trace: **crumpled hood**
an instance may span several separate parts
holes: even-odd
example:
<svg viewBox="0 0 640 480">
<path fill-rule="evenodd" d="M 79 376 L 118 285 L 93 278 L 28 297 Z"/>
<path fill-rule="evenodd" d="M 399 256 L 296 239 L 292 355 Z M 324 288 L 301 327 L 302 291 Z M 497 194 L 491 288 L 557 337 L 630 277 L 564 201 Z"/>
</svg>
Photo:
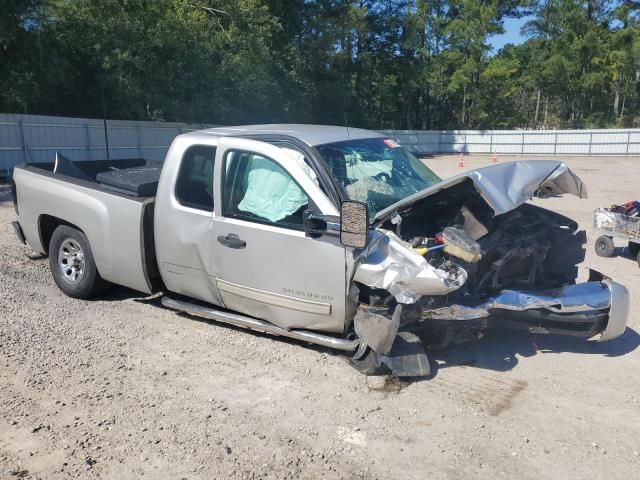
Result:
<svg viewBox="0 0 640 480">
<path fill-rule="evenodd" d="M 533 160 L 530 161 L 507 162 L 465 172 L 445 180 L 391 205 L 375 215 L 373 221 L 377 222 L 386 219 L 396 211 L 412 204 L 437 192 L 457 184 L 468 178 L 473 182 L 477 190 L 498 216 L 516 208 L 535 196 L 542 197 L 567 193 L 583 198 L 587 198 L 587 191 L 583 183 L 563 162 L 552 160 Z"/>
</svg>

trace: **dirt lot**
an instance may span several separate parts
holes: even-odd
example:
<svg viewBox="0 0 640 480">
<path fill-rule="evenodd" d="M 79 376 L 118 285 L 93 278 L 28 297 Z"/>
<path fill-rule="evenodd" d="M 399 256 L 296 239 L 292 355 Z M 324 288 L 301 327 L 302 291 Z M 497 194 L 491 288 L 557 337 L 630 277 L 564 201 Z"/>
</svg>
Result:
<svg viewBox="0 0 640 480">
<path fill-rule="evenodd" d="M 478 343 L 437 355 L 438 368 L 432 380 L 410 383 L 364 378 L 333 353 L 185 317 L 140 301 L 134 292 L 119 288 L 105 298 L 85 303 L 64 297 L 51 280 L 46 259 L 29 260 L 7 223 L 15 217 L 11 204 L 0 205 L 0 478 L 220 478 L 432 478 L 635 479 L 640 471 L 640 302 L 637 264 L 629 258 L 602 259 L 595 256 L 591 236 L 586 263 L 629 286 L 632 296 L 630 327 L 621 339 L 603 344 L 500 331 L 493 332 Z M 638 197 L 640 177 L 636 169 L 639 159 L 590 158 L 564 160 L 585 180 L 591 195 L 587 201 L 570 197 L 546 200 L 544 205 L 575 218 L 588 230 L 593 208 Z M 443 177 L 458 173 L 456 157 L 426 159 L 428 164 Z M 467 169 L 491 164 L 488 157 L 466 158 Z"/>
</svg>

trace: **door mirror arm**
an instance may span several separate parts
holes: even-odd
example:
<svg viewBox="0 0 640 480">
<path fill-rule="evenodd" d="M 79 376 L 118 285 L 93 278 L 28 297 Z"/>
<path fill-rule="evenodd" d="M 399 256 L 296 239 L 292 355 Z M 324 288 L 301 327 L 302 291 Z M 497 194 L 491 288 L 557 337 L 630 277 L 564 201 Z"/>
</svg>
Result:
<svg viewBox="0 0 640 480">
<path fill-rule="evenodd" d="M 307 236 L 315 238 L 324 235 L 331 235 L 338 236 L 340 232 L 340 221 L 339 217 L 330 215 L 325 215 L 309 209 L 303 212 L 303 222 L 304 230 Z"/>
</svg>

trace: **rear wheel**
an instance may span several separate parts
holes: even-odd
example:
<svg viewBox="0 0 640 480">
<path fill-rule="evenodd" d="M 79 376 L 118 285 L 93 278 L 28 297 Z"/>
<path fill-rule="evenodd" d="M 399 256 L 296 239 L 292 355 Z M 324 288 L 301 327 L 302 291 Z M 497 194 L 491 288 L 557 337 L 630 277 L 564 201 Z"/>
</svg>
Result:
<svg viewBox="0 0 640 480">
<path fill-rule="evenodd" d="M 631 256 L 636 257 L 640 252 L 640 244 L 633 242 L 629 241 L 631 242 L 628 242 L 628 250 Z"/>
<path fill-rule="evenodd" d="M 600 236 L 595 243 L 595 251 L 598 256 L 605 257 L 612 257 L 615 249 L 615 246 L 612 238 L 607 236 Z"/>
<path fill-rule="evenodd" d="M 54 231 L 49 244 L 49 263 L 53 278 L 58 287 L 68 296 L 80 299 L 87 299 L 105 290 L 108 285 L 99 275 L 87 237 L 81 231 L 66 225 L 61 225 Z"/>
<path fill-rule="evenodd" d="M 640 251 L 639 251 L 636 258 L 639 265 L 640 267 Z"/>
</svg>

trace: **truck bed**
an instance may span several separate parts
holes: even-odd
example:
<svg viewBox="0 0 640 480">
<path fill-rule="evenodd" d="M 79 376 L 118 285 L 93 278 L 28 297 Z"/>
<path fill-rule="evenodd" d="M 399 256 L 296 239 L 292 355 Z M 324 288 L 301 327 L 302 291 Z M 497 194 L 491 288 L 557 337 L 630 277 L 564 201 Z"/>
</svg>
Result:
<svg viewBox="0 0 640 480">
<path fill-rule="evenodd" d="M 26 164 L 31 167 L 40 169 L 66 177 L 67 181 L 80 180 L 95 183 L 104 189 L 114 191 L 128 195 L 140 197 L 147 197 L 155 195 L 163 163 L 148 161 L 144 159 L 129 159 L 94 161 L 72 161 L 58 153 L 54 162 Z"/>
<path fill-rule="evenodd" d="M 126 160 L 74 162 L 70 166 L 64 162 L 22 165 L 15 168 L 14 176 L 19 224 L 31 249 L 48 255 L 48 242 L 58 224 L 69 224 L 81 230 L 88 238 L 99 273 L 105 280 L 151 294 L 159 277 L 155 256 L 153 218 L 155 196 L 140 196 L 137 192 L 100 183 L 97 179 L 103 172 L 122 172 L 132 168 L 146 167 L 148 163 L 141 159 Z"/>
</svg>

